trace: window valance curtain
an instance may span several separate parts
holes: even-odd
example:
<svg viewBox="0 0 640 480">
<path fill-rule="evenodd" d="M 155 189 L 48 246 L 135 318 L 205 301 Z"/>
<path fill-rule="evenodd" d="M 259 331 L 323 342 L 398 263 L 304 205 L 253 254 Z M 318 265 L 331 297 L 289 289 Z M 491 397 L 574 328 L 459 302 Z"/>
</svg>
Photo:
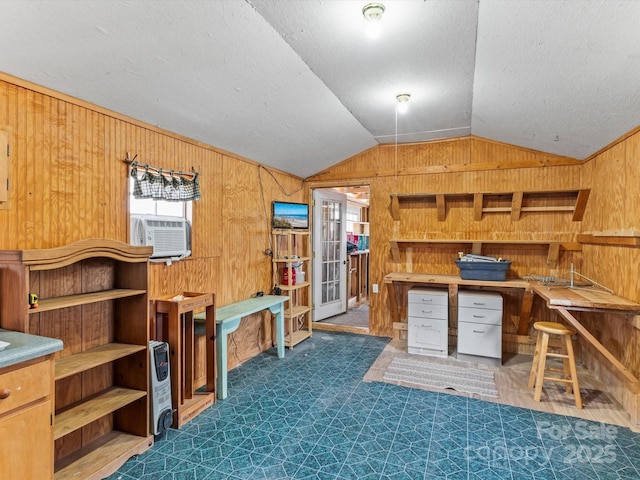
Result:
<svg viewBox="0 0 640 480">
<path fill-rule="evenodd" d="M 199 174 L 196 172 L 185 172 L 166 170 L 146 164 L 141 164 L 135 161 L 131 162 L 130 175 L 134 182 L 133 194 L 135 199 L 148 199 L 171 201 L 184 201 L 199 200 L 201 197 L 198 179 Z"/>
</svg>

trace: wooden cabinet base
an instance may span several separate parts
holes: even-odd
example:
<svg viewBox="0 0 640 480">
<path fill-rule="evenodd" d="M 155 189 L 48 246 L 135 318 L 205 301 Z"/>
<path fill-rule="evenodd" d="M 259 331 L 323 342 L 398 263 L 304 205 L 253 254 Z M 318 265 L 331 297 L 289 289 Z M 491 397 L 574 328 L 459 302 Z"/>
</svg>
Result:
<svg viewBox="0 0 640 480">
<path fill-rule="evenodd" d="M 215 403 L 215 393 L 211 392 L 206 392 L 204 393 L 194 393 L 192 398 L 188 399 L 185 399 L 181 406 L 177 420 L 179 429 L 187 423 L 206 409 Z"/>
<path fill-rule="evenodd" d="M 80 478 L 90 480 L 97 480 L 105 478 L 116 471 L 132 456 L 141 454 L 153 446 L 154 441 L 153 436 L 143 437 L 136 436 L 116 431 L 112 431 L 97 441 L 76 452 L 71 456 L 56 462 L 55 480 L 63 480 Z"/>
</svg>

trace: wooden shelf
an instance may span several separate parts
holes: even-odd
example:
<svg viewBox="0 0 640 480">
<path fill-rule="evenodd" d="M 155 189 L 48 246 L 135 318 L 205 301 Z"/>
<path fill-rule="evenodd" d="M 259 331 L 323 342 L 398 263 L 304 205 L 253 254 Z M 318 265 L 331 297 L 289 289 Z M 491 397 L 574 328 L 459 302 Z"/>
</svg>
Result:
<svg viewBox="0 0 640 480">
<path fill-rule="evenodd" d="M 473 209 L 474 220 L 478 221 L 482 220 L 484 214 L 497 213 L 509 213 L 513 221 L 520 220 L 522 212 L 539 213 L 573 213 L 572 221 L 581 221 L 585 211 L 590 189 L 569 190 L 516 192 L 439 193 L 391 194 L 391 214 L 394 221 L 400 221 L 400 211 L 403 204 L 410 203 L 427 208 L 436 208 L 438 221 L 446 221 L 448 202 L 461 202 Z M 538 205 L 537 202 L 546 203 L 560 203 L 557 205 Z"/>
<path fill-rule="evenodd" d="M 312 259 L 309 257 L 298 257 L 294 258 L 278 258 L 274 259 L 274 262 L 283 263 L 295 263 L 300 262 L 309 261 Z"/>
<path fill-rule="evenodd" d="M 114 387 L 55 416 L 54 427 L 54 441 L 113 412 L 137 400 L 146 396 L 146 391 L 133 390 L 118 387 Z"/>
<path fill-rule="evenodd" d="M 149 449 L 153 442 L 153 437 L 136 436 L 118 431 L 113 431 L 94 442 L 88 445 L 70 458 L 64 458 L 56 462 L 55 480 L 76 480 L 80 478 L 102 478 L 121 467 L 131 455 L 140 454 Z"/>
<path fill-rule="evenodd" d="M 309 306 L 301 305 L 296 305 L 290 308 L 285 309 L 284 317 L 287 319 L 292 318 L 294 318 L 302 315 L 311 311 L 313 309 Z"/>
<path fill-rule="evenodd" d="M 471 252 L 466 252 L 479 255 L 482 254 L 483 245 L 501 245 L 514 249 L 519 249 L 528 250 L 537 248 L 547 250 L 547 265 L 551 268 L 556 268 L 559 250 L 576 251 L 581 251 L 582 247 L 580 243 L 572 242 L 551 241 L 543 240 L 457 240 L 415 239 L 391 239 L 390 246 L 392 258 L 395 263 L 400 262 L 400 250 L 408 248 L 431 248 L 435 246 L 454 247 L 467 249 L 471 246 Z"/>
<path fill-rule="evenodd" d="M 292 291 L 300 289 L 306 287 L 310 286 L 310 282 L 306 281 L 305 282 L 297 283 L 294 285 L 288 285 L 278 284 L 277 287 L 281 289 L 283 291 Z"/>
<path fill-rule="evenodd" d="M 83 305 L 105 301 L 146 294 L 146 290 L 122 289 L 114 289 L 95 292 L 64 296 L 41 299 L 37 302 L 39 307 L 27 310 L 29 314 L 33 314 L 70 307 Z"/>
<path fill-rule="evenodd" d="M 307 330 L 302 329 L 294 332 L 285 336 L 285 346 L 291 348 L 299 343 L 304 340 L 311 337 L 312 333 Z"/>
<path fill-rule="evenodd" d="M 311 302 L 312 264 L 310 235 L 308 230 L 272 230 L 273 266 L 273 282 L 274 288 L 279 288 L 282 294 L 289 297 L 282 308 L 288 333 L 283 343 L 289 348 L 293 348 L 296 344 L 312 335 Z M 289 279 L 294 278 L 294 265 L 300 263 L 305 274 L 304 278 L 300 275 L 295 285 L 288 285 L 281 282 L 285 273 Z M 305 235 L 305 238 L 298 238 L 299 235 Z M 292 293 L 287 295 L 287 291 Z"/>
<path fill-rule="evenodd" d="M 576 237 L 578 242 L 584 244 L 606 245 L 619 246 L 636 247 L 640 246 L 640 233 L 634 232 L 627 234 L 617 234 L 613 233 L 609 234 L 603 233 L 580 234 Z"/>
<path fill-rule="evenodd" d="M 109 343 L 80 353 L 57 359 L 55 363 L 55 380 L 59 380 L 73 375 L 127 356 L 140 351 L 145 351 L 146 347 L 142 345 L 135 345 L 115 343 Z"/>
</svg>

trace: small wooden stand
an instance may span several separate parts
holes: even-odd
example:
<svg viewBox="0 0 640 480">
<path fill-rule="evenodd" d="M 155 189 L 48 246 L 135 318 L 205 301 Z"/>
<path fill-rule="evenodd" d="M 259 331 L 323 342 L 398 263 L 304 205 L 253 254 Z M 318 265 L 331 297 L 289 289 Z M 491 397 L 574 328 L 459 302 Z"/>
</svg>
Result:
<svg viewBox="0 0 640 480">
<path fill-rule="evenodd" d="M 216 395 L 215 386 L 215 341 L 216 335 L 214 294 L 185 292 L 181 294 L 167 296 L 156 299 L 156 315 L 157 319 L 156 330 L 153 334 L 159 341 L 168 341 L 170 352 L 170 363 L 172 402 L 175 409 L 173 428 L 180 428 L 208 407 L 214 404 Z M 206 349 L 206 384 L 205 391 L 196 391 L 200 385 L 195 382 L 195 345 L 193 312 L 205 309 Z"/>
</svg>

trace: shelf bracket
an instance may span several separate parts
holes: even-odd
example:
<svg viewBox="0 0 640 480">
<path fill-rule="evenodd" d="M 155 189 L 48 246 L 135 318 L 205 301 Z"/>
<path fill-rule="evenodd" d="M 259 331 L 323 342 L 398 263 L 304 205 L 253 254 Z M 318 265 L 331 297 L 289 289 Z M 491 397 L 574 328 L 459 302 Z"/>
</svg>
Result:
<svg viewBox="0 0 640 480">
<path fill-rule="evenodd" d="M 445 221 L 446 219 L 446 210 L 445 195 L 443 194 L 436 194 L 436 199 L 437 213 L 438 221 Z"/>
<path fill-rule="evenodd" d="M 390 252 L 394 263 L 399 263 L 400 261 L 400 254 L 399 250 L 398 243 L 397 241 L 391 240 L 390 243 Z"/>
<path fill-rule="evenodd" d="M 514 192 L 512 197 L 511 218 L 512 221 L 516 221 L 520 220 L 523 197 L 523 192 Z"/>
<path fill-rule="evenodd" d="M 394 221 L 399 221 L 400 219 L 400 208 L 398 196 L 392 196 L 391 199 L 391 215 Z"/>
<path fill-rule="evenodd" d="M 582 221 L 586 207 L 587 201 L 589 197 L 590 193 L 590 189 L 582 189 L 584 190 L 579 190 L 576 201 L 572 221 Z"/>
<path fill-rule="evenodd" d="M 549 246 L 547 261 L 547 266 L 550 268 L 557 268 L 557 262 L 559 255 L 560 247 L 560 243 L 550 243 Z"/>
<path fill-rule="evenodd" d="M 474 196 L 474 220 L 476 221 L 480 221 L 482 220 L 483 210 L 483 205 L 484 197 L 483 193 L 475 193 Z"/>
</svg>

